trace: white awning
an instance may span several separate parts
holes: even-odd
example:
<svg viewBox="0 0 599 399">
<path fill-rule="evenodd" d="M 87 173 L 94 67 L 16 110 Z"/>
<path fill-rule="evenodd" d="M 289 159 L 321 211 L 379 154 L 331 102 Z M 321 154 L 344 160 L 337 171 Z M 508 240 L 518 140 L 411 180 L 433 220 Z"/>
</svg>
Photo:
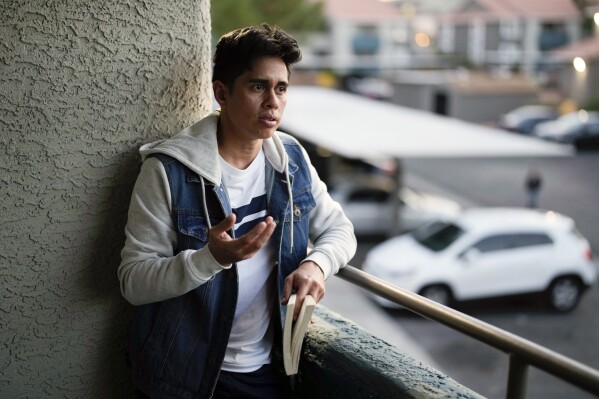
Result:
<svg viewBox="0 0 599 399">
<path fill-rule="evenodd" d="M 412 158 L 433 157 L 499 157 L 562 156 L 573 155 L 573 150 L 570 146 L 546 142 L 536 138 L 524 136 L 419 110 L 383 102 L 336 90 L 312 86 L 290 86 L 287 106 L 281 125 L 281 129 L 309 142 L 326 148 L 344 157 L 363 159 Z"/>
</svg>

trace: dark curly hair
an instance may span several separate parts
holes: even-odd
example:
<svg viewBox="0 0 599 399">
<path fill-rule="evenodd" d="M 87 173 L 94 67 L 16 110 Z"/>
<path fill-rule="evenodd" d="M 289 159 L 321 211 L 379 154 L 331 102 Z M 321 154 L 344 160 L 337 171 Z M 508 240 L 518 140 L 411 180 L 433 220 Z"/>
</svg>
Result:
<svg viewBox="0 0 599 399">
<path fill-rule="evenodd" d="M 288 72 L 291 65 L 301 60 L 301 52 L 296 40 L 280 28 L 264 23 L 260 25 L 242 28 L 232 31 L 222 36 L 217 44 L 213 60 L 213 74 L 212 81 L 222 81 L 227 87 L 232 88 L 236 78 L 246 71 L 251 69 L 257 59 L 270 56 L 280 58 L 286 65 Z"/>
</svg>

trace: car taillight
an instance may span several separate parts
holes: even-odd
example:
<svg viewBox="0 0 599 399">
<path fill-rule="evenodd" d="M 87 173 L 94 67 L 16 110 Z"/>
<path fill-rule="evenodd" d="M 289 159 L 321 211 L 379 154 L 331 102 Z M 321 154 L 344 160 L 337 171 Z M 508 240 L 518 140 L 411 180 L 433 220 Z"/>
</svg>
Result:
<svg viewBox="0 0 599 399">
<path fill-rule="evenodd" d="M 584 251 L 584 255 L 587 260 L 591 261 L 593 260 L 593 256 L 592 251 L 590 248 L 588 248 Z"/>
</svg>

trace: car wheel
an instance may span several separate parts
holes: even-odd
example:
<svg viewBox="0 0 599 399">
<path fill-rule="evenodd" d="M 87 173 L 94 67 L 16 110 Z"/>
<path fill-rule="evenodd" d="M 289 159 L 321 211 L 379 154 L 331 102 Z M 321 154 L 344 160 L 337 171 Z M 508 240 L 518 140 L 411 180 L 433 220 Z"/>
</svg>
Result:
<svg viewBox="0 0 599 399">
<path fill-rule="evenodd" d="M 441 285 L 432 285 L 424 288 L 420 290 L 419 294 L 424 297 L 446 306 L 451 306 L 453 298 L 451 292 L 447 286 Z"/>
<path fill-rule="evenodd" d="M 578 305 L 582 292 L 581 284 L 577 278 L 573 277 L 561 277 L 552 282 L 548 290 L 547 295 L 548 303 L 553 310 L 560 312 L 568 312 L 574 309 Z"/>
</svg>

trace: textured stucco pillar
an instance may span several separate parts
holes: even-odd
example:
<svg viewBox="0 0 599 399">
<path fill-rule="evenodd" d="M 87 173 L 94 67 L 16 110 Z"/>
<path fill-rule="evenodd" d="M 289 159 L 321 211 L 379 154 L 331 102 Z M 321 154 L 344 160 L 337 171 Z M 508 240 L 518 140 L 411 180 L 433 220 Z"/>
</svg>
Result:
<svg viewBox="0 0 599 399">
<path fill-rule="evenodd" d="M 114 1 L 64 0 L 1 0 L 0 7 L 0 392 L 1 397 L 131 398 L 130 376 L 125 361 L 125 350 L 132 309 L 120 296 L 116 272 L 120 257 L 130 193 L 140 165 L 137 149 L 141 143 L 171 135 L 210 110 L 210 0 L 122 0 Z"/>
</svg>

